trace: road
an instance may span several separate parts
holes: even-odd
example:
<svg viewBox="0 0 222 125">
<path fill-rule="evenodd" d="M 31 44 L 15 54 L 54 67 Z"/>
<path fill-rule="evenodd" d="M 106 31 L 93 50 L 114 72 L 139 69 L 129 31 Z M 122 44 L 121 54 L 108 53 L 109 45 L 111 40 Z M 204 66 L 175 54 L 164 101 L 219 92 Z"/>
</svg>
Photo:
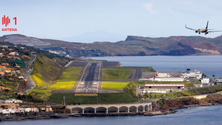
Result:
<svg viewBox="0 0 222 125">
<path fill-rule="evenodd" d="M 102 62 L 100 61 L 89 61 L 85 67 L 84 68 L 82 72 L 78 82 L 77 83 L 75 90 L 75 93 L 93 93 L 98 92 L 98 91 L 101 87 L 102 70 Z"/>
<path fill-rule="evenodd" d="M 29 75 L 29 73 L 30 73 L 32 69 L 31 70 L 31 65 L 34 61 L 36 59 L 36 55 L 32 55 L 32 59 L 28 62 L 26 63 L 27 69 L 23 70 L 23 72 L 22 72 L 27 80 L 28 85 L 22 92 L 24 93 L 29 90 L 35 87 L 35 84 L 31 79 Z"/>
</svg>

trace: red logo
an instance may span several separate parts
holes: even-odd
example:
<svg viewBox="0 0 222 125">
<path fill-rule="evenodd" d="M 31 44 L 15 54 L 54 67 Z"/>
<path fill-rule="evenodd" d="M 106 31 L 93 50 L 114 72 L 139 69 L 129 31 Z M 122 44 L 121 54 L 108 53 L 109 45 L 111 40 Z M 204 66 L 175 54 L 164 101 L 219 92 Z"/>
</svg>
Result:
<svg viewBox="0 0 222 125">
<path fill-rule="evenodd" d="M 2 25 L 6 24 L 5 25 L 7 28 L 7 26 L 10 22 L 10 20 L 8 16 L 7 17 L 6 19 L 5 14 L 3 18 L 2 16 Z"/>
<path fill-rule="evenodd" d="M 6 25 L 4 26 L 7 27 L 10 23 L 10 18 L 7 16 L 6 18 L 5 14 L 2 18 L 2 25 Z M 17 28 L 1 28 L 3 29 L 0 31 L 17 31 Z M 17 25 L 17 17 L 14 17 L 13 20 L 15 20 L 15 25 Z"/>
</svg>

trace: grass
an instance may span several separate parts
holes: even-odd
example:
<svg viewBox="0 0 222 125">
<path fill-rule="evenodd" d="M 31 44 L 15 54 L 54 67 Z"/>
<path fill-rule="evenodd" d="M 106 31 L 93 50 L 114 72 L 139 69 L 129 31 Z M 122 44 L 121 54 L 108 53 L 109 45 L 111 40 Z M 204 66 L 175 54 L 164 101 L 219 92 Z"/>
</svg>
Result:
<svg viewBox="0 0 222 125">
<path fill-rule="evenodd" d="M 48 99 L 51 95 L 51 90 L 34 90 L 36 89 L 28 91 L 28 94 L 32 95 L 33 98 L 35 98 L 39 99 L 43 101 L 48 100 Z"/>
<path fill-rule="evenodd" d="M 184 86 L 188 88 L 193 87 L 194 87 L 194 84 L 192 83 L 185 83 Z"/>
<path fill-rule="evenodd" d="M 131 69 L 123 68 L 105 68 L 104 67 L 103 72 L 102 76 L 103 74 L 102 79 L 105 80 L 115 80 L 128 79 L 129 75 L 130 75 Z"/>
<path fill-rule="evenodd" d="M 146 68 L 146 72 L 157 72 L 152 68 Z"/>
<path fill-rule="evenodd" d="M 53 93 L 48 100 L 48 102 L 55 104 L 62 104 L 63 102 L 63 98 L 65 95 L 65 100 L 66 104 L 72 104 L 76 103 L 85 104 L 98 104 L 96 103 L 103 104 L 108 104 L 125 103 L 130 103 L 137 102 L 138 100 L 138 99 L 127 93 L 99 93 L 98 96 L 75 96 L 74 94 L 66 93 Z"/>
<path fill-rule="evenodd" d="M 201 84 L 200 80 L 197 80 L 196 78 L 196 84 Z"/>
<path fill-rule="evenodd" d="M 123 90 L 123 88 L 130 82 L 121 82 L 117 81 L 119 82 L 109 81 L 103 81 L 102 84 L 102 89 L 107 90 Z"/>
<path fill-rule="evenodd" d="M 36 88 L 37 87 L 39 88 L 43 86 L 43 81 L 41 79 L 41 75 L 42 74 L 38 73 L 34 75 L 32 75 L 32 76 L 36 84 Z"/>
<path fill-rule="evenodd" d="M 62 74 L 58 80 L 56 80 L 56 83 L 52 85 L 47 89 L 49 90 L 58 90 L 73 89 L 76 83 L 81 72 L 83 68 L 84 67 L 67 67 Z"/>
</svg>

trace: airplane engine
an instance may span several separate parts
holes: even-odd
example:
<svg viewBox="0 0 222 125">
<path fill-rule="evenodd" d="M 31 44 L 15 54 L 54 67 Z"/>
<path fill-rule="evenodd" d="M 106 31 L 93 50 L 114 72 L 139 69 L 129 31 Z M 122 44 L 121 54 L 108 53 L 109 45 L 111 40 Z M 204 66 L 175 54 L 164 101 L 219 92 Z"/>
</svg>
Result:
<svg viewBox="0 0 222 125">
<path fill-rule="evenodd" d="M 209 32 L 205 32 L 205 35 L 209 34 L 207 33 Z"/>
<path fill-rule="evenodd" d="M 197 33 L 198 33 L 198 30 L 194 31 Z"/>
</svg>

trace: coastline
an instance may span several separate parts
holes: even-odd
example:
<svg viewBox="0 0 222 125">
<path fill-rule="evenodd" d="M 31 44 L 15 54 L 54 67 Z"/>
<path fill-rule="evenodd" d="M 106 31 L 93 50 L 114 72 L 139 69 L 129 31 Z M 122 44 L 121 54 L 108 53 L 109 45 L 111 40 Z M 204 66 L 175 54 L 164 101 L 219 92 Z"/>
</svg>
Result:
<svg viewBox="0 0 222 125">
<path fill-rule="evenodd" d="M 102 113 L 96 113 L 78 114 L 69 114 L 71 113 L 64 114 L 60 114 L 52 113 L 37 115 L 23 116 L 19 117 L 14 115 L 9 115 L 2 117 L 0 117 L 0 122 L 9 121 L 15 121 L 28 120 L 32 120 L 49 119 L 58 119 L 62 118 L 77 117 L 95 117 L 112 116 L 137 116 L 135 115 L 148 116 L 165 115 L 169 114 L 176 113 L 181 109 L 189 109 L 193 107 L 211 106 L 220 105 L 222 104 L 218 103 L 214 103 L 216 104 L 208 103 L 206 104 L 199 104 L 185 105 L 181 107 L 177 108 L 170 108 L 169 110 L 165 110 L 153 111 L 147 112 L 141 113 L 143 112 L 137 113 L 108 113 L 110 114 Z"/>
</svg>

